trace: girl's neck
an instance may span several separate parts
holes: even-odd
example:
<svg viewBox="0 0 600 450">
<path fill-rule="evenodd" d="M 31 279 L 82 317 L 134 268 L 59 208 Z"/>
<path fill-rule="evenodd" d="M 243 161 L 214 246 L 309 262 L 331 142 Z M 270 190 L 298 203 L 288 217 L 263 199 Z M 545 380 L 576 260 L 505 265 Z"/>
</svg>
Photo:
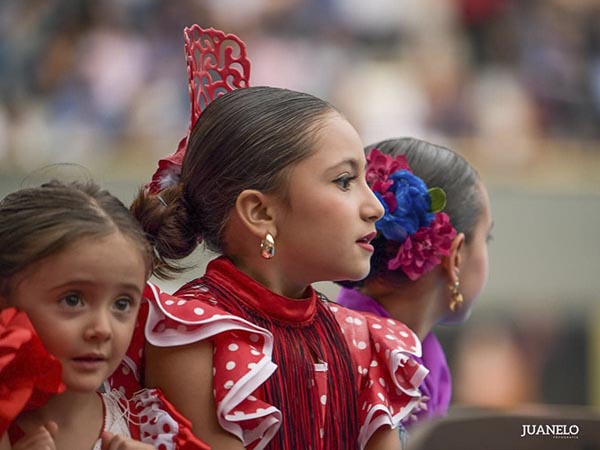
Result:
<svg viewBox="0 0 600 450">
<path fill-rule="evenodd" d="M 307 289 L 310 283 L 294 281 L 288 279 L 279 272 L 278 266 L 270 261 L 264 260 L 257 260 L 249 261 L 243 258 L 228 256 L 236 267 L 241 271 L 274 293 L 278 295 L 292 299 L 305 299 Z"/>
<path fill-rule="evenodd" d="M 373 280 L 369 282 L 361 289 L 362 293 L 374 299 L 384 307 L 391 317 L 403 323 L 416 333 L 418 337 L 422 340 L 430 333 L 434 325 L 441 319 L 443 311 L 440 307 L 440 286 L 425 278 L 414 282 L 407 282 L 401 287 L 394 286 L 379 280 Z"/>
</svg>

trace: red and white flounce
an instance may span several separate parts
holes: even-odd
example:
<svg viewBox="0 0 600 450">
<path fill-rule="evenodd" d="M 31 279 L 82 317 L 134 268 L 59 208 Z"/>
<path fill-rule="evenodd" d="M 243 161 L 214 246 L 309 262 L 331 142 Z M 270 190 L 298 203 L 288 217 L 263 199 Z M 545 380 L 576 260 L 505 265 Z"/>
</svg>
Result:
<svg viewBox="0 0 600 450">
<path fill-rule="evenodd" d="M 395 429 L 418 403 L 421 393 L 418 388 L 429 371 L 412 357 L 421 357 L 421 344 L 417 336 L 405 325 L 397 321 L 380 317 L 369 313 L 359 312 L 330 303 L 330 307 L 342 329 L 356 365 L 356 373 L 359 379 L 359 396 L 358 400 L 360 425 L 359 436 L 359 443 L 362 449 L 376 430 L 385 424 Z"/>
<path fill-rule="evenodd" d="M 131 397 L 140 387 L 139 381 L 145 333 L 146 340 L 156 346 L 180 346 L 208 339 L 214 340 L 213 381 L 218 418 L 221 427 L 239 438 L 246 446 L 255 443 L 257 449 L 264 448 L 280 427 L 281 417 L 279 410 L 252 395 L 271 375 L 278 368 L 272 361 L 273 336 L 268 331 L 212 305 L 210 296 L 204 299 L 177 297 L 161 292 L 157 286 L 148 283 L 144 295 L 147 302 L 140 315 L 132 344 L 124 361 L 110 378 L 108 384 L 109 388 L 117 388 Z"/>
</svg>

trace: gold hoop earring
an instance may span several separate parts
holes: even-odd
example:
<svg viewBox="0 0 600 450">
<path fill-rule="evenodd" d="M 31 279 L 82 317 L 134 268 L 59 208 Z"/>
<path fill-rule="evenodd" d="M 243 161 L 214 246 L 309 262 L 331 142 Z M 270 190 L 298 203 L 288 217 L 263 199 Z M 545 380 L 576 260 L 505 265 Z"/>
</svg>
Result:
<svg viewBox="0 0 600 450">
<path fill-rule="evenodd" d="M 449 307 L 452 312 L 454 312 L 460 308 L 463 302 L 463 297 L 459 290 L 459 283 L 458 278 L 454 283 L 454 284 L 449 286 L 451 294 L 451 299 Z"/>
<path fill-rule="evenodd" d="M 260 245 L 261 250 L 260 255 L 265 259 L 272 259 L 275 254 L 275 242 L 273 237 L 268 231 L 266 235 L 261 242 L 261 247 Z"/>
</svg>

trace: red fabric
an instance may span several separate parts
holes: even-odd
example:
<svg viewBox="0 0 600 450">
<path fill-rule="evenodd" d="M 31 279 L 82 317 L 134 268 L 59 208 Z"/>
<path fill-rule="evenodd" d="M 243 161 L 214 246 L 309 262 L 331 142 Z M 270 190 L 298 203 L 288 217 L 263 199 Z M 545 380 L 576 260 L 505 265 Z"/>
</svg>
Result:
<svg viewBox="0 0 600 450">
<path fill-rule="evenodd" d="M 190 421 L 179 412 L 165 397 L 160 389 L 147 389 L 136 394 L 132 400 L 134 407 L 134 414 L 140 422 L 140 438 L 142 442 L 148 443 L 160 450 L 166 450 L 173 447 L 178 450 L 210 450 L 210 446 L 196 437 L 192 432 Z"/>
<path fill-rule="evenodd" d="M 153 285 L 145 294 L 149 304 L 144 337 L 154 345 L 165 346 L 183 345 L 211 338 L 214 344 L 213 384 L 219 422 L 224 429 L 239 437 L 247 449 L 280 448 L 362 448 L 380 426 L 397 426 L 416 404 L 420 395 L 417 387 L 428 371 L 412 359 L 420 354 L 420 343 L 412 331 L 398 322 L 347 310 L 323 299 L 309 287 L 305 299 L 293 300 L 278 296 L 241 272 L 227 258 L 219 258 L 208 264 L 206 276 L 187 284 L 175 296 L 162 293 Z M 135 359 L 111 378 L 111 387 L 126 385 L 123 376 L 135 381 L 141 366 L 143 342 L 129 353 Z M 285 447 L 289 435 L 299 446 Z M 345 396 L 345 409 L 339 408 Z"/>
<path fill-rule="evenodd" d="M 13 308 L 7 308 L 0 313 L 0 436 L 4 433 L 13 420 L 23 411 L 38 408 L 47 402 L 53 395 L 64 391 L 65 387 L 61 381 L 62 371 L 59 361 L 47 352 L 40 340 L 26 314 Z"/>
</svg>

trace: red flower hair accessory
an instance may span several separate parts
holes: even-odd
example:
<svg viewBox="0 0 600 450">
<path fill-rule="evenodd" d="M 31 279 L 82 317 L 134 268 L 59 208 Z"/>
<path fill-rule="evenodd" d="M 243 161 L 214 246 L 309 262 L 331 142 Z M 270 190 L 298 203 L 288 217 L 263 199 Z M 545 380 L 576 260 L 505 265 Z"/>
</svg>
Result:
<svg viewBox="0 0 600 450">
<path fill-rule="evenodd" d="M 8 308 L 0 312 L 0 437 L 21 412 L 38 408 L 46 403 L 52 396 L 65 390 L 65 386 L 62 382 L 62 368 L 59 361 L 47 352 L 34 329 L 26 314 L 14 308 Z"/>
<path fill-rule="evenodd" d="M 185 51 L 189 84 L 189 91 L 191 106 L 190 124 L 187 135 L 181 140 L 175 153 L 159 160 L 158 167 L 151 180 L 145 187 L 147 191 L 153 194 L 157 194 L 162 190 L 178 182 L 190 132 L 203 111 L 209 103 L 219 96 L 236 89 L 249 86 L 250 68 L 250 61 L 247 56 L 245 43 L 234 34 L 227 34 L 214 28 L 204 29 L 197 24 L 184 28 Z"/>
<path fill-rule="evenodd" d="M 385 212 L 383 216 L 376 224 L 376 228 L 388 242 L 393 250 L 387 263 L 388 270 L 402 270 L 413 281 L 431 270 L 441 262 L 441 256 L 449 256 L 452 242 L 457 233 L 446 214 L 441 212 L 446 203 L 446 193 L 440 188 L 427 188 L 423 180 L 413 174 L 404 155 L 391 156 L 374 147 L 367 157 L 366 178 L 369 185 L 384 207 Z"/>
</svg>

